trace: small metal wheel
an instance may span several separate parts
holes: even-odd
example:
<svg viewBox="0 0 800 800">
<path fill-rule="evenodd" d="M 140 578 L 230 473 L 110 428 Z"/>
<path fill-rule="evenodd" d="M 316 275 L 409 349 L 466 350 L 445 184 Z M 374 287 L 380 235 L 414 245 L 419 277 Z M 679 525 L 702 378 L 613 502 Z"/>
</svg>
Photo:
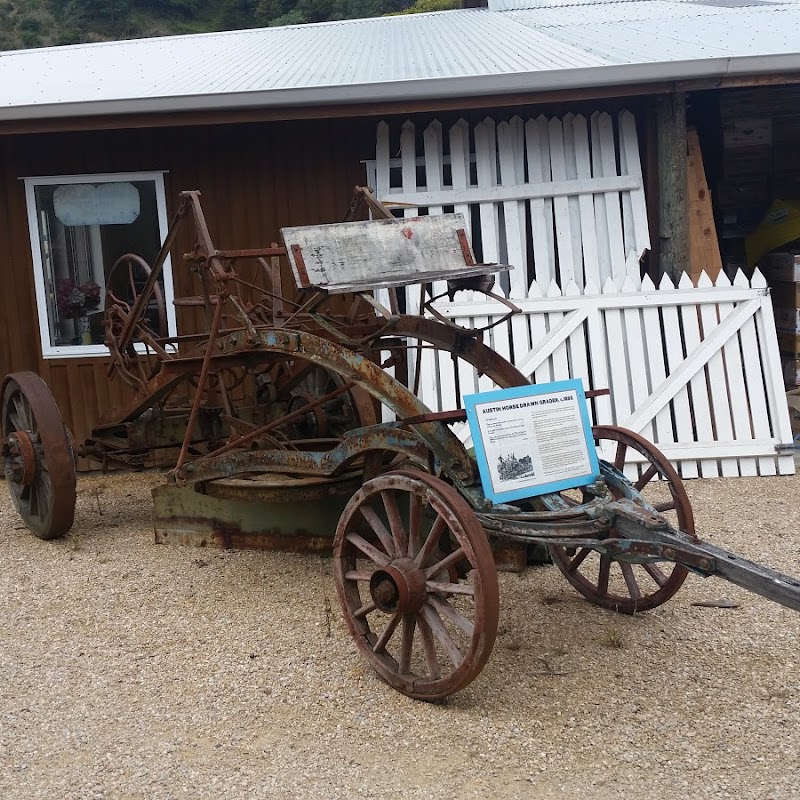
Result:
<svg viewBox="0 0 800 800">
<path fill-rule="evenodd" d="M 378 423 L 374 405 L 368 394 L 354 385 L 348 390 L 341 392 L 346 383 L 343 377 L 333 371 L 312 363 L 296 359 L 278 363 L 258 379 L 260 400 L 274 404 L 283 404 L 288 415 L 300 411 L 306 406 L 313 406 L 307 413 L 297 417 L 282 430 L 291 440 L 340 438 L 347 432 L 356 428 Z M 331 394 L 331 399 L 321 404 L 313 404 Z"/>
<path fill-rule="evenodd" d="M 52 539 L 63 536 L 73 524 L 76 495 L 76 479 L 74 455 L 71 438 L 62 421 L 58 408 L 45 382 L 33 372 L 18 372 L 8 375 L 2 387 L 2 450 L 5 475 L 13 503 L 31 531 L 39 538 Z"/>
<path fill-rule="evenodd" d="M 570 583 L 591 602 L 621 613 L 631 614 L 652 609 L 662 604 L 675 595 L 688 575 L 688 570 L 683 566 L 670 562 L 636 564 L 619 561 L 588 548 L 581 548 L 576 551 L 552 545 L 550 549 L 553 560 Z M 664 456 L 648 441 L 634 432 L 613 426 L 595 426 L 593 430 L 596 443 L 610 442 L 615 444 L 612 464 L 622 472 L 629 447 L 644 456 L 646 462 L 641 466 L 640 477 L 630 486 L 667 518 L 673 526 L 693 536 L 695 532 L 693 515 L 690 502 L 679 475 Z M 616 499 L 624 495 L 617 489 L 611 489 Z M 618 532 L 612 530 L 611 535 L 619 536 Z"/>
<path fill-rule="evenodd" d="M 436 477 L 420 472 L 397 470 L 369 480 L 351 499 L 339 520 L 334 545 L 334 565 L 337 588 L 346 621 L 358 647 L 381 678 L 404 695 L 423 700 L 441 699 L 465 687 L 479 674 L 491 654 L 497 631 L 499 602 L 496 568 L 486 535 L 468 503 L 453 488 Z"/>
</svg>

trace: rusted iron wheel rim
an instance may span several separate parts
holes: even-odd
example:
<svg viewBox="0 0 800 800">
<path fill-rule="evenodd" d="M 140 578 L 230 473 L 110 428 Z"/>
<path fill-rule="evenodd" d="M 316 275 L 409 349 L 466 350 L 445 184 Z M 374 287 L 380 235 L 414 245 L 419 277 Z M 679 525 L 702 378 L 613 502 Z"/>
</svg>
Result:
<svg viewBox="0 0 800 800">
<path fill-rule="evenodd" d="M 126 290 L 130 292 L 129 300 L 124 300 L 115 295 L 111 289 L 106 292 L 105 308 L 109 309 L 114 305 L 119 305 L 126 309 L 134 309 L 139 296 L 139 285 L 135 273 L 140 272 L 140 280 L 143 275 L 145 281 L 149 278 L 152 271 L 148 263 L 141 257 L 135 254 L 130 253 L 122 256 L 114 263 L 106 278 L 106 285 L 112 287 L 118 274 L 126 271 L 127 283 Z M 156 314 L 158 321 L 158 328 L 157 333 L 161 336 L 166 336 L 168 332 L 168 325 L 166 305 L 161 285 L 157 282 L 153 288 L 152 299 L 155 303 Z"/>
<path fill-rule="evenodd" d="M 52 539 L 64 535 L 71 527 L 74 519 L 76 478 L 73 453 L 70 440 L 53 397 L 44 381 L 33 372 L 11 373 L 4 382 L 2 392 L 2 421 L 4 469 L 12 501 L 29 529 L 39 538 Z M 26 439 L 32 444 L 35 455 L 35 464 L 32 470 L 28 464 L 21 474 L 14 463 L 14 451 L 18 444 Z"/>
<path fill-rule="evenodd" d="M 638 564 L 625 563 L 584 547 L 572 553 L 564 548 L 552 546 L 550 550 L 554 561 L 567 579 L 580 593 L 593 603 L 622 613 L 631 614 L 652 609 L 664 603 L 675 595 L 687 577 L 688 571 L 685 567 L 669 562 Z M 632 488 L 650 501 L 650 493 L 656 491 L 669 496 L 652 503 L 674 526 L 691 535 L 695 534 L 693 511 L 680 476 L 655 446 L 636 433 L 614 426 L 596 426 L 593 430 L 595 441 L 599 443 L 604 440 L 616 443 L 613 465 L 621 471 L 629 448 L 639 452 L 647 461 L 638 480 L 632 483 Z M 621 535 L 616 531 L 611 531 L 614 536 Z"/>
<path fill-rule="evenodd" d="M 498 584 L 494 561 L 485 533 L 467 502 L 451 487 L 436 477 L 420 472 L 399 470 L 371 479 L 355 494 L 343 512 L 334 540 L 334 568 L 338 593 L 347 625 L 360 651 L 382 679 L 402 693 L 419 700 L 439 700 L 465 687 L 479 674 L 489 658 L 496 637 L 499 612 Z"/>
</svg>

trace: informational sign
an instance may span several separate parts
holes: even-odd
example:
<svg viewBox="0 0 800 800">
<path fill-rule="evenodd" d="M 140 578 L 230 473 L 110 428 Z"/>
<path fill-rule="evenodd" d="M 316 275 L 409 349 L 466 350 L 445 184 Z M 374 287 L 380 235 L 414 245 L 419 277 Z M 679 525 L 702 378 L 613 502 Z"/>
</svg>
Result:
<svg viewBox="0 0 800 800">
<path fill-rule="evenodd" d="M 503 502 L 585 485 L 598 478 L 599 468 L 582 382 L 576 379 L 551 383 L 519 387 L 466 396 L 464 400 L 485 496 L 494 502 Z"/>
</svg>

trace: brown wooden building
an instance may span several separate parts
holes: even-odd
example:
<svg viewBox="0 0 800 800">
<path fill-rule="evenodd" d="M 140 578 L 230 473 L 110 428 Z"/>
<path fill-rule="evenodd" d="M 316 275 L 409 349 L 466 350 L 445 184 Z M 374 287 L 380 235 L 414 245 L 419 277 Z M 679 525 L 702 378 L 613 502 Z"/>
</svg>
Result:
<svg viewBox="0 0 800 800">
<path fill-rule="evenodd" d="M 689 91 L 706 129 L 709 153 L 719 147 L 722 132 L 703 99 L 731 86 L 800 82 L 800 63 L 791 74 L 777 74 L 782 59 L 758 66 L 759 75 L 719 76 L 716 65 L 699 65 L 693 75 L 648 64 L 623 65 L 601 78 L 585 67 L 570 69 L 572 86 L 546 73 L 539 77 L 519 66 L 495 76 L 489 64 L 478 74 L 455 75 L 440 86 L 424 70 L 408 69 L 403 97 L 393 81 L 369 81 L 370 69 L 322 87 L 300 73 L 296 96 L 274 89 L 220 94 L 160 89 L 144 96 L 124 87 L 115 94 L 104 88 L 103 66 L 78 66 L 72 78 L 96 78 L 102 102 L 94 100 L 92 85 L 73 96 L 69 75 L 57 75 L 59 56 L 71 47 L 26 54 L 29 63 L 49 64 L 49 79 L 63 82 L 66 100 L 59 104 L 57 88 L 40 104 L 0 87 L 0 225 L 5 245 L 0 274 L 0 373 L 31 369 L 44 377 L 78 441 L 86 436 L 103 408 L 119 404 L 124 387 L 106 379 L 107 356 L 96 332 L 79 329 L 70 307 L 97 313 L 88 283 L 103 285 L 113 261 L 123 253 L 134 249 L 151 263 L 181 189 L 199 189 L 212 236 L 219 247 L 251 248 L 278 240 L 280 226 L 339 221 L 348 206 L 354 185 L 365 183 L 364 160 L 374 158 L 376 122 L 385 118 L 399 124 L 410 116 L 422 125 L 435 117 L 446 123 L 464 115 L 475 120 L 488 113 L 503 119 L 515 113 L 558 113 L 629 108 L 637 117 L 654 249 L 648 265 L 653 272 L 685 268 L 688 257 L 685 184 L 685 99 Z M 429 16 L 432 25 L 451 25 L 455 51 L 471 46 L 477 60 L 500 34 L 484 23 L 502 12 L 472 10 Z M 180 257 L 190 245 L 185 236 L 174 249 L 168 298 L 195 293 Z M 119 51 L 120 63 L 131 64 L 129 48 L 158 46 L 165 55 L 190 37 L 145 44 L 132 42 L 98 45 L 105 53 Z M 461 41 L 460 15 L 480 15 L 471 45 Z M 373 20 L 362 25 L 408 32 L 408 21 Z M 330 68 L 333 41 L 319 51 L 321 73 Z M 207 80 L 227 73 L 224 60 L 208 66 Z M 183 329 L 189 321 L 171 310 L 169 324 Z M 234 47 L 229 68 L 233 77 L 239 76 Z M 320 29 L 309 25 L 306 36 L 315 36 Z M 180 86 L 176 66 L 169 79 Z M 0 70 L 10 71 L 0 53 Z M 104 189 L 87 200 L 86 191 Z"/>
</svg>

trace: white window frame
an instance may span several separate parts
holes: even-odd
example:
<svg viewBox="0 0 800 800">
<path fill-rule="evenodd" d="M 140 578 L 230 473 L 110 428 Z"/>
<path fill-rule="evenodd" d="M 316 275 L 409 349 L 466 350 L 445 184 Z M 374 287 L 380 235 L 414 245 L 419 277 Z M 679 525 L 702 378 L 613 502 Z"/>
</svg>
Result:
<svg viewBox="0 0 800 800">
<path fill-rule="evenodd" d="M 164 171 L 150 172 L 102 173 L 96 174 L 41 176 L 23 178 L 25 189 L 30 241 L 33 260 L 35 289 L 42 351 L 44 359 L 99 357 L 107 357 L 110 353 L 109 348 L 101 344 L 56 346 L 50 344 L 50 333 L 48 321 L 48 309 L 44 276 L 44 263 L 41 250 L 39 224 L 36 206 L 35 190 L 36 186 L 89 183 L 104 183 L 134 181 L 153 181 L 155 186 L 159 232 L 161 243 L 165 240 L 168 229 L 168 221 L 164 180 Z M 171 262 L 169 254 L 163 266 L 164 294 L 169 336 L 177 336 L 177 330 Z M 145 352 L 145 345 L 136 344 L 137 351 Z"/>
</svg>

